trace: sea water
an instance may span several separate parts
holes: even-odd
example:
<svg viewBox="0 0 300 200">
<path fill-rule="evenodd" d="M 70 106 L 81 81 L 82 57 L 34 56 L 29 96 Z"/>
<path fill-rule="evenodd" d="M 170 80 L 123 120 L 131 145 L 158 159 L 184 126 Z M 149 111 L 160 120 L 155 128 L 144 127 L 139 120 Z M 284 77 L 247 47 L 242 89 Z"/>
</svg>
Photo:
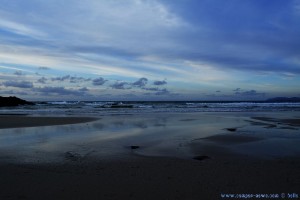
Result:
<svg viewBox="0 0 300 200">
<path fill-rule="evenodd" d="M 149 113 L 166 113 L 173 112 L 178 113 L 201 112 L 266 112 L 289 111 L 300 111 L 300 102 L 281 102 L 277 103 L 267 102 L 223 102 L 195 101 L 191 102 L 183 101 L 163 102 L 153 101 L 118 102 L 96 101 L 51 101 L 47 102 L 35 102 L 35 105 L 30 105 L 14 107 L 4 107 L 0 108 L 0 114 L 11 114 L 46 115 L 92 115 L 97 116 L 101 115 L 120 114 Z M 118 104 L 122 103 L 121 105 L 130 105 L 130 107 L 123 107 L 113 108 L 109 105 Z"/>
</svg>

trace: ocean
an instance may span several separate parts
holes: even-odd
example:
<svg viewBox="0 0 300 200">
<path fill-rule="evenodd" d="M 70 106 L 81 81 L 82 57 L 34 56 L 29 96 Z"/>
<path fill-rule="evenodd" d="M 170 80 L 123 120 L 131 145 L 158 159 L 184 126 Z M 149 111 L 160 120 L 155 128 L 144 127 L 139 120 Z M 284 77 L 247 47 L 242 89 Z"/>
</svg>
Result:
<svg viewBox="0 0 300 200">
<path fill-rule="evenodd" d="M 47 102 L 35 102 L 35 105 L 30 105 L 14 107 L 4 107 L 0 108 L 0 115 L 10 114 L 31 115 L 78 115 L 93 116 L 117 114 L 155 113 L 166 113 L 170 112 L 177 113 L 202 112 L 266 112 L 289 111 L 300 111 L 300 102 L 237 102 L 239 101 L 231 102 L 226 102 L 218 101 L 220 102 L 202 101 L 159 101 L 135 101 L 125 102 L 127 101 L 119 102 L 97 101 L 49 101 Z"/>
</svg>

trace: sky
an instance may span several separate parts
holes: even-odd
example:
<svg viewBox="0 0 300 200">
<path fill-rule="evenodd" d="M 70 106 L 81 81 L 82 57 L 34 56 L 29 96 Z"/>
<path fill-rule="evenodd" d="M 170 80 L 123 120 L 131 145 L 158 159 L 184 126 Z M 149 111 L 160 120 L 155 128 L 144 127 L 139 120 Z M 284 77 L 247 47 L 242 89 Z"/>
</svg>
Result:
<svg viewBox="0 0 300 200">
<path fill-rule="evenodd" d="M 0 96 L 16 96 L 29 100 L 183 100 L 262 100 L 279 96 L 292 97 L 300 97 L 300 0 L 127 0 L 49 0 L 45 1 L 35 0 L 0 0 Z"/>
</svg>

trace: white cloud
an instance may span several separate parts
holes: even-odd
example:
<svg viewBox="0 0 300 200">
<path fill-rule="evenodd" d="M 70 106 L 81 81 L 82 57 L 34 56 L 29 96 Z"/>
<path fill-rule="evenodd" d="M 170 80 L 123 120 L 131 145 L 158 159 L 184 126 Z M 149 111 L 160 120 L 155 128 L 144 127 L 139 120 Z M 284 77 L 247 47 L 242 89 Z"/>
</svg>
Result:
<svg viewBox="0 0 300 200">
<path fill-rule="evenodd" d="M 20 71 L 24 71 L 32 73 L 35 73 L 33 71 L 24 69 L 20 67 L 13 67 L 0 65 L 0 68 L 11 70 L 16 71 L 14 70 Z M 1 59 L 1 54 L 0 57 Z"/>
<path fill-rule="evenodd" d="M 80 73 L 88 73 L 100 75 L 121 75 L 127 77 L 137 78 L 145 75 L 158 76 L 150 72 L 152 67 L 132 67 L 141 63 L 135 59 L 129 60 L 117 56 L 112 52 L 107 55 L 103 55 L 102 52 L 82 52 L 79 50 L 72 50 L 72 46 L 89 46 L 93 45 L 115 49 L 122 51 L 146 54 L 162 47 L 166 49 L 174 45 L 173 41 L 169 40 L 173 30 L 178 30 L 188 24 L 182 19 L 173 13 L 163 4 L 157 1 L 130 0 L 125 2 L 120 0 L 114 1 L 104 1 L 88 0 L 83 2 L 67 0 L 63 2 L 55 0 L 46 3 L 32 0 L 26 3 L 30 14 L 24 13 L 24 8 L 21 7 L 21 3 L 11 3 L 12 6 L 3 7 L 0 14 L 3 18 L 0 22 L 0 27 L 21 34 L 28 36 L 37 37 L 45 36 L 36 43 L 20 44 L 18 40 L 14 38 L 12 44 L 6 43 L 0 45 L 0 58 L 2 62 L 22 65 L 45 66 L 57 70 L 74 71 Z M 47 31 L 47 36 L 42 33 Z"/>
<path fill-rule="evenodd" d="M 35 33 L 30 25 L 38 27 L 42 30 L 47 31 L 48 35 L 47 39 L 55 42 L 62 41 L 66 44 L 84 44 L 92 42 L 110 46 L 130 45 L 131 43 L 140 44 L 142 38 L 157 37 L 158 41 L 167 31 L 187 25 L 185 21 L 173 13 L 163 4 L 157 1 L 140 1 L 132 0 L 124 1 L 120 0 L 112 1 L 103 1 L 93 0 L 79 1 L 69 0 L 63 1 L 57 0 L 53 0 L 47 3 L 38 1 L 28 1 L 28 7 L 36 7 L 40 8 L 30 15 L 24 15 L 21 7 L 19 8 L 22 12 L 14 14 L 15 23 L 6 25 L 15 30 L 25 34 Z M 26 26 L 22 27 L 21 24 L 27 24 Z"/>
<path fill-rule="evenodd" d="M 38 30 L 29 26 L 23 24 L 8 20 L 2 19 L 0 19 L 0 28 L 6 30 L 10 31 L 17 34 L 27 36 L 37 38 L 44 37 L 47 35 L 41 31 Z"/>
</svg>

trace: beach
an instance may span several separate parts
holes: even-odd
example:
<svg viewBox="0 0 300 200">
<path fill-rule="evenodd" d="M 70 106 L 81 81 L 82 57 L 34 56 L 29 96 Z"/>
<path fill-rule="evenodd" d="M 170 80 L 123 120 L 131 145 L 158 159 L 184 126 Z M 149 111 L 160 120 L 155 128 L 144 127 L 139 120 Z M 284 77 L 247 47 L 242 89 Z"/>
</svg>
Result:
<svg viewBox="0 0 300 200">
<path fill-rule="evenodd" d="M 72 124 L 88 122 L 95 120 L 95 118 L 81 117 L 32 117 L 28 117 L 20 115 L 12 115 L 2 116 L 0 114 L 0 129 L 9 128 L 20 128 L 29 127 L 50 126 L 57 125 Z"/>
<path fill-rule="evenodd" d="M 290 196 L 300 198 L 300 136 L 299 132 L 300 112 L 243 112 L 211 113 L 169 113 L 118 115 L 91 117 L 74 116 L 70 117 L 50 116 L 1 116 L 0 143 L 0 199 L 233 199 L 254 195 L 277 195 L 282 199 L 286 199 Z M 235 195 L 233 198 L 225 195 Z"/>
<path fill-rule="evenodd" d="M 300 199 L 300 0 L 86 0 L 0 0 L 0 200 L 176 200 L 271 199 Z"/>
</svg>

